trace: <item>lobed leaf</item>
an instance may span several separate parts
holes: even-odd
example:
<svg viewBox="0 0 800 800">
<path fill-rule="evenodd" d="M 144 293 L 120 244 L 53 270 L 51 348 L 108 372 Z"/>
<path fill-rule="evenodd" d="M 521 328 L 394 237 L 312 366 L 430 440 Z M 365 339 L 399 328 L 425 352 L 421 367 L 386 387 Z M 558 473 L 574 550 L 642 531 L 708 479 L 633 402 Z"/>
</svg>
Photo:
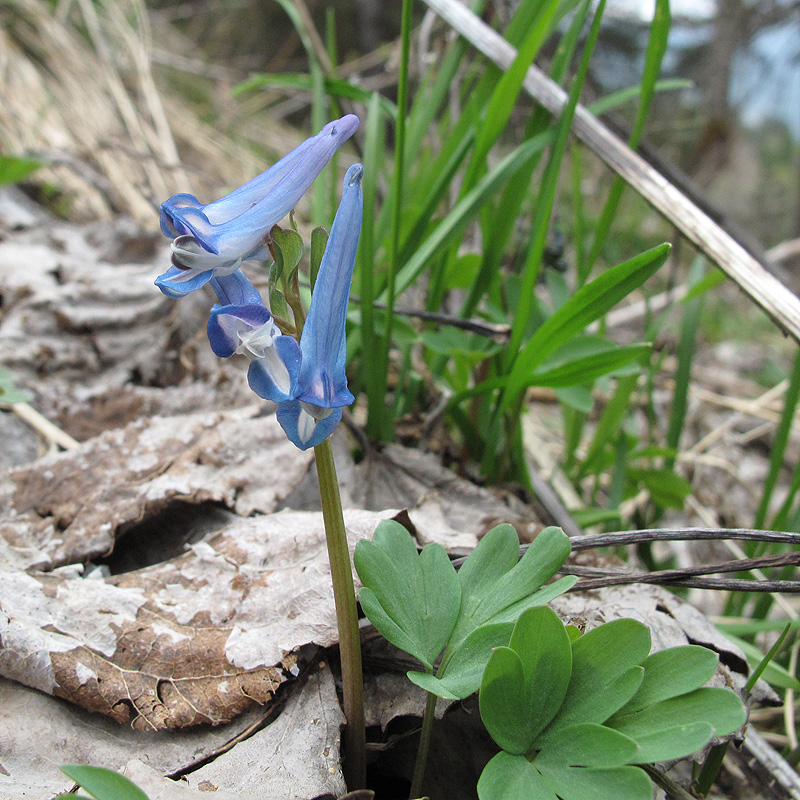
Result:
<svg viewBox="0 0 800 800">
<path fill-rule="evenodd" d="M 554 767 L 567 765 L 580 767 L 609 768 L 622 766 L 635 762 L 639 747 L 633 739 L 617 731 L 596 723 L 578 723 L 564 728 L 548 742 L 535 759 L 535 763 L 540 769 L 547 765 Z"/>
<path fill-rule="evenodd" d="M 449 640 L 457 619 L 461 602 L 461 590 L 457 575 L 444 549 L 439 544 L 428 545 L 419 555 L 414 541 L 408 531 L 396 522 L 389 520 L 381 523 L 376 530 L 372 541 L 361 540 L 355 549 L 354 564 L 364 587 L 358 596 L 365 614 L 386 639 L 418 659 L 429 669 Z"/>
<path fill-rule="evenodd" d="M 723 736 L 733 732 L 743 725 L 746 720 L 745 710 L 738 696 L 730 690 L 717 688 L 701 688 L 686 694 L 656 703 L 634 713 L 618 715 L 606 724 L 636 740 L 641 749 L 637 757 L 640 763 L 661 761 L 690 755 L 708 742 L 712 736 Z M 707 729 L 702 729 L 701 725 L 708 725 Z"/>
<path fill-rule="evenodd" d="M 516 700 L 520 705 L 524 704 L 529 723 L 530 738 L 528 744 L 528 750 L 537 736 L 555 716 L 564 701 L 570 681 L 572 666 L 572 651 L 570 638 L 562 622 L 550 608 L 544 606 L 530 609 L 521 615 L 513 631 L 509 645 L 519 656 L 523 666 L 525 693 Z"/>
<path fill-rule="evenodd" d="M 544 607 L 530 609 L 522 615 L 514 627 L 509 646 L 495 649 L 486 667 L 480 691 L 480 713 L 489 733 L 503 749 L 516 754 L 524 754 L 530 750 L 537 736 L 557 713 L 564 699 L 570 681 L 571 659 L 570 639 L 563 624 L 551 609 Z"/>
<path fill-rule="evenodd" d="M 496 624 L 486 624 L 471 633 L 454 651 L 447 665 L 446 675 L 441 669 L 436 677 L 431 674 L 411 671 L 406 674 L 412 682 L 440 697 L 453 700 L 465 698 L 477 691 L 480 687 L 483 674 L 492 652 L 496 648 L 508 645 L 514 625 L 513 621 Z"/>
<path fill-rule="evenodd" d="M 642 664 L 645 670 L 643 681 L 638 691 L 620 711 L 619 715 L 632 713 L 658 702 L 690 692 L 703 686 L 715 673 L 718 663 L 718 656 L 708 648 L 696 645 L 690 645 L 671 648 L 659 651 L 647 657 Z"/>
<path fill-rule="evenodd" d="M 559 528 L 549 527 L 539 533 L 522 558 L 518 560 L 518 539 L 512 525 L 501 525 L 488 532 L 463 565 L 459 573 L 462 590 L 462 607 L 453 637 L 454 643 L 459 643 L 476 628 L 485 623 L 512 621 L 502 613 L 514 608 L 514 620 L 531 605 L 541 605 L 568 589 L 569 579 L 562 578 L 555 594 L 544 599 L 536 594 L 563 564 L 571 548 L 569 539 Z"/>
<path fill-rule="evenodd" d="M 490 760 L 482 772 L 477 785 L 479 800 L 558 800 L 554 791 L 536 767 L 523 756 L 515 755 L 505 752 L 500 752 Z"/>
<path fill-rule="evenodd" d="M 533 740 L 532 729 L 533 723 L 526 700 L 525 676 L 522 662 L 518 654 L 510 648 L 502 647 L 494 650 L 485 669 L 479 697 L 481 718 L 487 730 L 496 743 L 504 750 L 515 755 L 524 755 L 529 749 Z"/>
<path fill-rule="evenodd" d="M 561 767 L 548 765 L 540 768 L 541 774 L 561 800 L 621 800 L 652 800 L 653 792 L 651 781 L 644 771 L 634 766 L 625 766 L 605 769 L 601 768 Z"/>
<path fill-rule="evenodd" d="M 543 733 L 541 741 L 546 742 L 556 733 L 568 725 L 580 722 L 592 722 L 603 723 L 631 699 L 642 684 L 644 671 L 641 665 L 650 650 L 650 635 L 646 626 L 632 619 L 620 619 L 601 625 L 572 642 L 572 674 L 567 695 L 557 716 Z"/>
</svg>

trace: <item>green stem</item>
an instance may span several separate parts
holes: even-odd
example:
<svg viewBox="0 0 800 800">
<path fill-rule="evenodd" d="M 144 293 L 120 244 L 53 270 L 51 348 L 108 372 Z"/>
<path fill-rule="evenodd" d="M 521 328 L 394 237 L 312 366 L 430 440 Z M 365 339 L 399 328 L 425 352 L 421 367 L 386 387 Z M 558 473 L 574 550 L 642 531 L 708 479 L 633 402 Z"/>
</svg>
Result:
<svg viewBox="0 0 800 800">
<path fill-rule="evenodd" d="M 420 797 L 426 768 L 436 707 L 437 696 L 429 692 L 427 698 L 426 706 L 424 711 L 419 743 L 409 797 L 412 800 Z"/>
<path fill-rule="evenodd" d="M 363 700 L 363 679 L 357 609 L 350 557 L 331 443 L 327 439 L 314 448 L 334 595 L 339 635 L 344 708 L 347 723 L 343 745 L 344 754 L 343 765 L 346 783 L 349 790 L 366 788 L 365 722 Z"/>
</svg>

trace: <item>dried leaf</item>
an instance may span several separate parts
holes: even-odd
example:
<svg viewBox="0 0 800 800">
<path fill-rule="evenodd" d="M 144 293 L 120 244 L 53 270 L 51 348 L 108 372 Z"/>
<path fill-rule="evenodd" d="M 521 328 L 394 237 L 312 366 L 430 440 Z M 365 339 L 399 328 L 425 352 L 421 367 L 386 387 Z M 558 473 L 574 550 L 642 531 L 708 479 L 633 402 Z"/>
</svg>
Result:
<svg viewBox="0 0 800 800">
<path fill-rule="evenodd" d="M 149 765 L 163 774 L 171 772 L 198 758 L 211 754 L 227 741 L 249 725 L 261 711 L 256 709 L 226 726 L 183 729 L 178 736 L 172 732 L 139 731 L 45 695 L 13 681 L 0 678 L 0 797 L 51 800 L 55 795 L 69 791 L 73 782 L 57 768 L 62 763 L 100 764 L 120 771 L 129 760 L 145 755 Z"/>
<path fill-rule="evenodd" d="M 339 761 L 339 735 L 345 720 L 339 705 L 333 677 L 324 662 L 310 677 L 301 690 L 290 699 L 278 718 L 266 728 L 187 777 L 189 785 L 196 788 L 215 786 L 236 790 L 239 797 L 261 797 L 312 798 L 325 793 L 336 797 L 344 793 L 346 789 Z"/>
<path fill-rule="evenodd" d="M 102 557 L 112 551 L 116 537 L 132 527 L 164 510 L 171 501 L 222 503 L 241 515 L 271 511 L 304 478 L 314 454 L 301 452 L 290 443 L 273 416 L 259 417 L 256 405 L 243 410 L 218 413 L 203 413 L 167 418 L 140 419 L 121 429 L 111 430 L 69 452 L 49 456 L 25 467 L 0 474 L 0 563 L 23 568 L 46 569 Z"/>
<path fill-rule="evenodd" d="M 162 729 L 228 721 L 255 702 L 265 703 L 295 664 L 294 652 L 309 643 L 330 647 L 338 638 L 322 518 L 317 512 L 288 512 L 237 520 L 208 540 L 191 545 L 190 552 L 166 562 L 105 579 L 80 578 L 78 569 L 65 569 L 49 574 L 0 569 L 0 674 L 140 728 Z M 352 547 L 391 514 L 354 511 L 345 515 Z"/>
</svg>

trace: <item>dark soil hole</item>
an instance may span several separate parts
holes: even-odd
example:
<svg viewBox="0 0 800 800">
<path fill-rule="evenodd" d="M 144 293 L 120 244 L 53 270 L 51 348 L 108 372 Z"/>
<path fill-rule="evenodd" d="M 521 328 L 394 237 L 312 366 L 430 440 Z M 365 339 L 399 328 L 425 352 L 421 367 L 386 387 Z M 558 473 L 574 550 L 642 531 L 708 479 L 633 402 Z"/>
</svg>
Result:
<svg viewBox="0 0 800 800">
<path fill-rule="evenodd" d="M 423 796 L 446 797 L 452 800 L 477 800 L 477 782 L 485 765 L 499 751 L 481 723 L 477 707 L 477 697 L 471 697 L 449 709 L 443 718 L 434 722 L 430 752 L 423 787 Z M 368 730 L 368 741 L 373 731 L 385 741 L 380 752 L 367 766 L 367 784 L 381 800 L 405 800 L 408 796 L 419 739 L 417 731 L 422 721 L 414 717 L 396 717 L 389 725 L 383 737 L 377 729 Z"/>
<path fill-rule="evenodd" d="M 235 515 L 221 504 L 210 502 L 195 504 L 183 501 L 174 501 L 159 512 L 119 532 L 113 553 L 98 562 L 106 565 L 114 576 L 167 561 L 185 552 L 186 545 L 194 543 L 225 526 Z"/>
</svg>

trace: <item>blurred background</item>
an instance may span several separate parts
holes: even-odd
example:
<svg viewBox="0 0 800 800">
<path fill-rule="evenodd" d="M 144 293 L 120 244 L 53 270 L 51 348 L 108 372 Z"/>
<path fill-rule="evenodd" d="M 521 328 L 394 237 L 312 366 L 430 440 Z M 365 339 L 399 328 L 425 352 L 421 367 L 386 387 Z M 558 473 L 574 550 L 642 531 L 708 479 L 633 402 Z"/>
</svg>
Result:
<svg viewBox="0 0 800 800">
<path fill-rule="evenodd" d="M 3 154 L 36 159 L 47 167 L 32 174 L 24 188 L 58 214 L 78 220 L 118 213 L 130 214 L 143 226 L 153 226 L 155 201 L 188 186 L 204 199 L 249 177 L 309 131 L 310 93 L 295 89 L 237 92 L 235 88 L 257 73 L 308 73 L 307 50 L 283 3 L 266 0 L 183 2 L 175 0 L 4 0 L 0 4 L 0 144 Z M 657 94 L 647 127 L 645 153 L 678 182 L 680 170 L 753 249 L 770 247 L 800 235 L 800 154 L 800 3 L 789 0 L 678 0 L 672 3 L 673 22 L 662 77 L 686 79 L 686 87 Z M 335 41 L 339 75 L 360 86 L 395 96 L 400 3 L 375 0 L 308 1 L 291 6 L 313 19 L 316 29 Z M 653 5 L 645 0 L 610 1 L 583 100 L 637 84 L 641 71 Z M 419 3 L 414 22 L 422 27 L 428 58 L 436 51 L 436 35 L 446 35 Z M 505 0 L 488 5 L 483 17 L 508 19 L 512 4 Z M 631 120 L 620 110 L 610 123 L 623 130 Z"/>
</svg>

